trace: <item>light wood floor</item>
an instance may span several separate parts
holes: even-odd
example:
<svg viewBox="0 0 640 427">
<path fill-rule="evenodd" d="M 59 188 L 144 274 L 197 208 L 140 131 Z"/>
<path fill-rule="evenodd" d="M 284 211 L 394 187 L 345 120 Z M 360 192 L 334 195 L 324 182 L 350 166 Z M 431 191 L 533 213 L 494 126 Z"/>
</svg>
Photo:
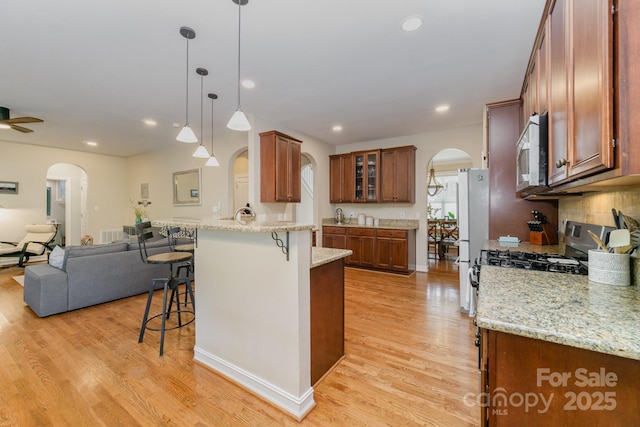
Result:
<svg viewBox="0 0 640 427">
<path fill-rule="evenodd" d="M 148 426 L 155 425 L 194 426 L 295 426 L 299 423 L 272 406 L 193 361 L 194 326 L 166 333 L 164 357 L 158 358 L 158 333 L 147 332 L 144 343 L 137 344 L 139 326 L 146 299 L 144 295 L 40 319 L 23 302 L 21 286 L 10 277 L 23 273 L 21 268 L 0 269 L 0 426 Z M 315 389 L 316 406 L 299 425 L 306 426 L 475 426 L 479 424 L 479 409 L 463 404 L 464 394 L 478 391 L 477 351 L 473 343 L 474 328 L 471 319 L 458 311 L 457 267 L 451 262 L 431 261 L 432 270 L 407 277 L 346 268 L 346 357 Z"/>
</svg>

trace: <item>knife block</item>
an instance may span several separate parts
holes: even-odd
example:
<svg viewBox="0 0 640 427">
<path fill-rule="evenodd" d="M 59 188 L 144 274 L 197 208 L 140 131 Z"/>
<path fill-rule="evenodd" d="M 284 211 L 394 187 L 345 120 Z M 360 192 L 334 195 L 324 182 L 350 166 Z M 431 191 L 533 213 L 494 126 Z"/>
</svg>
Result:
<svg viewBox="0 0 640 427">
<path fill-rule="evenodd" d="M 541 224 L 542 231 L 530 231 L 530 236 L 529 240 L 531 244 L 542 245 L 553 245 L 557 244 L 557 234 L 554 227 L 549 224 Z"/>
</svg>

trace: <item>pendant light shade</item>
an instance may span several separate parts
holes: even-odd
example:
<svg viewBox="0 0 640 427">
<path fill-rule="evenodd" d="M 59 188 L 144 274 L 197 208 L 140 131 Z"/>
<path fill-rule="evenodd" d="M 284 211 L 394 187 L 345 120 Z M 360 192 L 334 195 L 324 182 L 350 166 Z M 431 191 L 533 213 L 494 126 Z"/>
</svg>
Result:
<svg viewBox="0 0 640 427">
<path fill-rule="evenodd" d="M 186 72 L 186 115 L 185 124 L 177 136 L 176 139 L 181 142 L 189 143 L 193 143 L 198 142 L 197 138 L 189 124 L 188 109 L 188 91 L 189 69 L 189 40 L 195 38 L 195 31 L 188 27 L 180 27 L 180 34 L 187 39 Z"/>
<path fill-rule="evenodd" d="M 429 173 L 429 177 L 427 183 L 427 194 L 432 197 L 433 197 L 442 192 L 445 187 L 436 179 L 434 167 L 431 161 Z"/>
<path fill-rule="evenodd" d="M 237 93 L 238 105 L 236 110 L 227 124 L 227 127 L 232 130 L 241 131 L 246 131 L 251 130 L 251 126 L 241 107 L 240 98 L 240 69 L 241 47 L 241 6 L 246 5 L 249 0 L 231 0 L 238 5 L 238 49 L 237 80 Z"/>
<path fill-rule="evenodd" d="M 209 158 L 205 164 L 205 166 L 215 167 L 219 166 L 219 163 L 215 156 L 213 152 L 213 135 L 214 123 L 213 119 L 214 113 L 214 100 L 218 98 L 217 94 L 209 93 L 208 96 L 211 100 L 211 153 Z"/>
<path fill-rule="evenodd" d="M 208 75 L 208 70 L 204 68 L 197 68 L 196 70 L 197 74 L 199 74 L 201 78 L 201 92 L 200 101 L 201 99 L 200 135 L 201 141 L 199 146 L 196 150 L 192 156 L 198 158 L 208 158 L 209 154 L 206 148 L 203 144 L 202 140 L 204 139 L 203 136 L 203 99 L 204 95 L 203 92 L 203 77 Z"/>
</svg>

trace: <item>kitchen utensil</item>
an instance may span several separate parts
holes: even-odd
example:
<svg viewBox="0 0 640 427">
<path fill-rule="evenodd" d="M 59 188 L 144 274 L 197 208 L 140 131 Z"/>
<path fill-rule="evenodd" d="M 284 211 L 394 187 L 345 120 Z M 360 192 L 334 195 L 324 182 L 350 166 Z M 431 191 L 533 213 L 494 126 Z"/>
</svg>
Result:
<svg viewBox="0 0 640 427">
<path fill-rule="evenodd" d="M 590 230 L 587 230 L 588 233 L 600 249 L 605 252 L 609 252 L 608 248 L 606 246 L 598 236 Z"/>
<path fill-rule="evenodd" d="M 634 229 L 640 228 L 640 223 L 634 218 L 627 215 L 623 215 L 622 213 L 619 214 L 623 217 L 624 223 L 626 227 L 630 232 L 636 230 Z"/>
<path fill-rule="evenodd" d="M 609 242 L 608 246 L 614 250 L 614 253 L 626 253 L 630 248 L 630 235 L 629 230 L 625 229 L 617 229 L 610 232 Z"/>
<path fill-rule="evenodd" d="M 612 213 L 614 221 L 614 223 L 617 229 L 619 229 L 623 228 L 622 225 L 622 220 L 615 208 L 612 208 Z"/>
</svg>

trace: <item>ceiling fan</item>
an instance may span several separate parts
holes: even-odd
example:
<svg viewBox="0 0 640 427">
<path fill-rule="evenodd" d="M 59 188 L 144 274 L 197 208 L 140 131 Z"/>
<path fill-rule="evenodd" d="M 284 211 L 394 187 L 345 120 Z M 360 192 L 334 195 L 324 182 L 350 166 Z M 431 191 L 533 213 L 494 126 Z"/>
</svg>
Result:
<svg viewBox="0 0 640 427">
<path fill-rule="evenodd" d="M 17 124 L 32 123 L 36 123 L 43 122 L 43 120 L 38 118 L 30 117 L 21 117 L 10 119 L 9 109 L 4 107 L 0 107 L 0 129 L 12 129 L 16 130 L 20 132 L 27 133 L 33 132 L 33 130 L 20 126 Z"/>
</svg>

